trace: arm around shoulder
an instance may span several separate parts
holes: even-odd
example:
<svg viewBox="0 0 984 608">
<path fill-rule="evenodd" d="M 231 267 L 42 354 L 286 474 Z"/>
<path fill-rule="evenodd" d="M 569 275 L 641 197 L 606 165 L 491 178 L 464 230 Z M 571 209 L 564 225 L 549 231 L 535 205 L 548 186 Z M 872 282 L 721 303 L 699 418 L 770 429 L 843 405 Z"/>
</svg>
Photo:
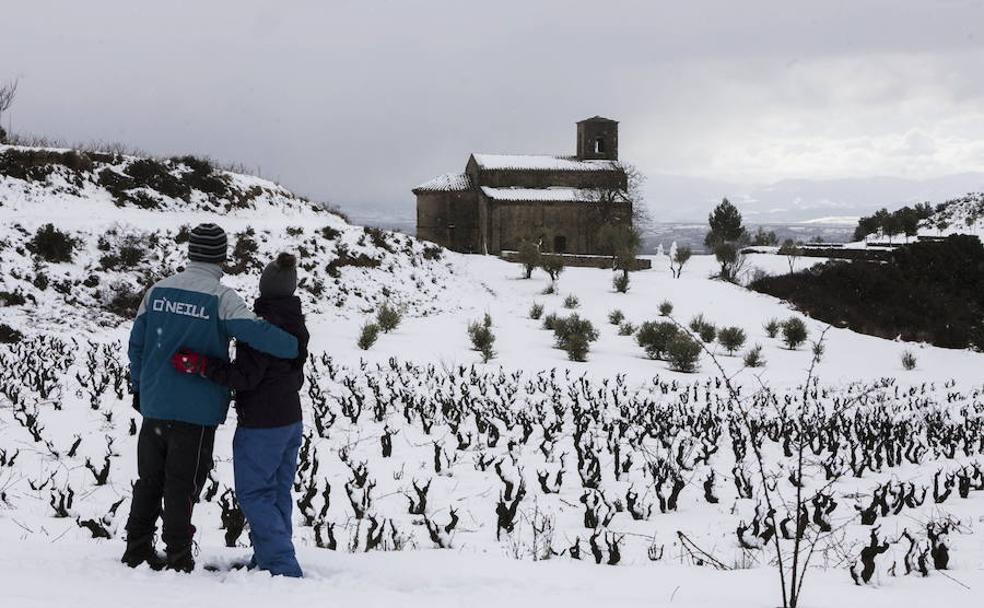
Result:
<svg viewBox="0 0 984 608">
<path fill-rule="evenodd" d="M 228 335 L 248 344 L 256 350 L 284 359 L 294 359 L 298 353 L 298 342 L 294 336 L 256 316 L 234 290 L 226 288 L 219 297 L 219 321 Z"/>
</svg>

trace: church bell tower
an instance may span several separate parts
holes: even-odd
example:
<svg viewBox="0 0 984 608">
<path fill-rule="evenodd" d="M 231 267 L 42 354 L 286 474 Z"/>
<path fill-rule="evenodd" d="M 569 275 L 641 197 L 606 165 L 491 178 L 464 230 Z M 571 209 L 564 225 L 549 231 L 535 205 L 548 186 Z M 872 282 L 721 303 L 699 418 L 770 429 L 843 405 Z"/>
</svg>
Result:
<svg viewBox="0 0 984 608">
<path fill-rule="evenodd" d="M 577 122 L 577 160 L 609 160 L 614 161 L 618 160 L 618 122 L 601 116 L 593 117 Z"/>
</svg>

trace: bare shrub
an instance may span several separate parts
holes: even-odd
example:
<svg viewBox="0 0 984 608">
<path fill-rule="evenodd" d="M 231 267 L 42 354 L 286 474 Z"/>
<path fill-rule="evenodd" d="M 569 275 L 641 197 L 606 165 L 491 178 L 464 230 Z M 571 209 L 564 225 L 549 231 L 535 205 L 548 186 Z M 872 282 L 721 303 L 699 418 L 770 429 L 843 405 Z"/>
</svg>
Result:
<svg viewBox="0 0 984 608">
<path fill-rule="evenodd" d="M 781 327 L 780 323 L 777 319 L 773 318 L 764 323 L 763 327 L 766 333 L 769 338 L 776 338 Z"/>
<path fill-rule="evenodd" d="M 491 330 L 491 319 L 487 314 L 485 318 L 482 322 L 476 322 L 470 323 L 467 330 L 474 350 L 480 352 L 484 363 L 488 363 L 495 355 L 493 348 L 495 340 L 495 336 Z"/>
<path fill-rule="evenodd" d="M 749 349 L 745 354 L 743 360 L 745 366 L 753 368 L 761 367 L 765 365 L 765 360 L 762 354 L 762 349 L 761 345 L 756 344 Z"/>
</svg>

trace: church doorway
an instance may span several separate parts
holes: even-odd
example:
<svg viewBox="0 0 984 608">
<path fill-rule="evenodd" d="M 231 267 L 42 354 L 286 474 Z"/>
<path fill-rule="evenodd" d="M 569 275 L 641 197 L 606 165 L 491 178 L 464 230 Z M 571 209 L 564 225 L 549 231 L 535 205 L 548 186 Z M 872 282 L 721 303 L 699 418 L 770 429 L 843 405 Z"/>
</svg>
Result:
<svg viewBox="0 0 984 608">
<path fill-rule="evenodd" d="M 554 237 L 553 250 L 556 253 L 566 253 L 567 249 L 567 243 L 566 236 L 561 235 L 557 235 Z"/>
</svg>

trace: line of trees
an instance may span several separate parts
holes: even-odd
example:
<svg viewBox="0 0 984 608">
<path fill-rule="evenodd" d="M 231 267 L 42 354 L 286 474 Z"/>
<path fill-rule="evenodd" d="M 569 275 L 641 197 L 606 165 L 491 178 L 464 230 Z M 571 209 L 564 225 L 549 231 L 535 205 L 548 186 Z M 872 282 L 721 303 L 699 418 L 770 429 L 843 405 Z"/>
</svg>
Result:
<svg viewBox="0 0 984 608">
<path fill-rule="evenodd" d="M 933 206 L 928 203 L 920 203 L 913 207 L 905 206 L 895 211 L 890 212 L 884 207 L 872 215 L 860 218 L 854 232 L 853 239 L 859 241 L 872 234 L 880 233 L 887 237 L 891 240 L 894 236 L 901 234 L 908 236 L 913 236 L 917 234 L 919 222 L 929 218 L 933 213 Z"/>
</svg>

